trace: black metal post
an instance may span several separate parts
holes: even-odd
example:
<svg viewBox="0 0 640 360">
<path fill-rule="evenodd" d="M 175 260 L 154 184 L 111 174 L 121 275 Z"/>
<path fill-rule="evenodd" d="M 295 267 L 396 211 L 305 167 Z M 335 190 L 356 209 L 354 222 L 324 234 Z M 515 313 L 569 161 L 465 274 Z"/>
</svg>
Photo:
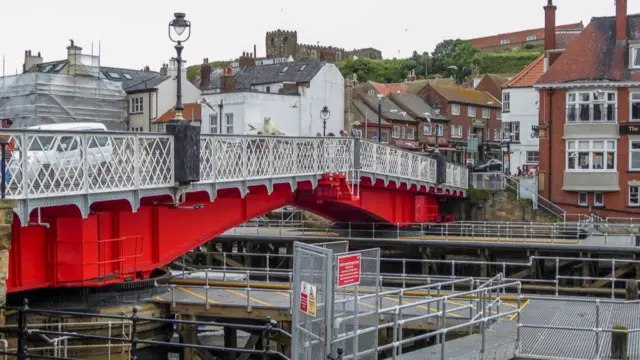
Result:
<svg viewBox="0 0 640 360">
<path fill-rule="evenodd" d="M 175 46 L 177 57 L 176 59 L 177 63 L 177 96 L 175 110 L 175 120 L 184 120 L 182 113 L 184 109 L 182 101 L 182 88 L 181 73 L 182 59 L 181 54 L 184 47 L 179 40 Z"/>
<path fill-rule="evenodd" d="M 323 137 L 326 137 L 326 128 L 327 120 L 325 119 L 323 119 Z"/>
<path fill-rule="evenodd" d="M 381 143 L 382 134 L 381 133 L 381 125 L 382 111 L 381 104 L 382 98 L 379 99 L 378 108 L 378 142 Z"/>
<path fill-rule="evenodd" d="M 439 152 L 439 139 L 438 128 L 438 124 L 435 124 L 435 152 Z"/>
<path fill-rule="evenodd" d="M 138 313 L 138 308 L 133 306 L 133 310 L 131 318 L 132 325 L 131 326 L 131 335 L 130 333 L 131 341 L 131 350 L 130 352 L 131 360 L 137 360 L 137 343 L 136 339 L 137 331 L 137 323 L 139 318 Z"/>
<path fill-rule="evenodd" d="M 223 101 L 221 98 L 220 103 L 218 106 L 219 108 L 219 114 L 218 119 L 219 117 L 217 133 L 220 134 L 222 134 L 222 115 L 224 104 L 223 106 Z"/>
<path fill-rule="evenodd" d="M 0 143 L 2 160 L 1 167 L 0 171 L 2 172 L 2 178 L 1 193 L 1 198 L 5 200 L 6 194 L 6 171 L 7 173 L 6 164 L 6 150 L 8 143 L 4 141 Z"/>
<path fill-rule="evenodd" d="M 27 322 L 28 324 L 27 313 L 29 308 L 28 305 L 28 300 L 24 298 L 23 305 L 19 307 L 18 322 L 18 329 L 17 350 L 18 360 L 28 360 L 29 355 L 26 343 L 26 338 L 28 335 Z"/>
<path fill-rule="evenodd" d="M 507 152 L 508 166 L 507 168 L 503 157 L 503 172 L 508 176 L 510 176 L 511 175 L 510 170 L 510 139 L 507 143 Z"/>
</svg>

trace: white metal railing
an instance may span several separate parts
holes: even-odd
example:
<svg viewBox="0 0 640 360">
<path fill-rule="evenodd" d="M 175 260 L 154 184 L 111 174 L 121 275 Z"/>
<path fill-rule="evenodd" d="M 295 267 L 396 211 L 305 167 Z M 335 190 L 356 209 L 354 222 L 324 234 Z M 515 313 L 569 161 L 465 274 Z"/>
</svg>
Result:
<svg viewBox="0 0 640 360">
<path fill-rule="evenodd" d="M 174 182 L 173 161 L 173 138 L 167 135 L 100 132 L 61 132 L 41 131 L 7 132 L 2 131 L 0 137 L 9 142 L 7 157 L 6 197 L 14 199 L 39 198 L 143 189 L 172 186 Z"/>
<path fill-rule="evenodd" d="M 315 227 L 315 222 L 302 220 L 294 226 L 283 224 L 276 220 L 271 221 L 249 222 L 227 231 L 225 235 L 293 236 L 312 236 L 316 235 L 329 237 L 338 236 L 345 238 L 354 238 L 426 240 L 461 241 L 499 241 L 522 242 L 569 243 L 574 244 L 590 235 L 590 227 L 580 223 L 507 222 L 462 222 L 440 223 L 396 223 L 382 228 L 379 223 L 369 222 L 325 222 L 322 228 Z"/>
<path fill-rule="evenodd" d="M 7 198 L 16 199 L 42 198 L 170 187 L 174 185 L 174 140 L 171 135 L 122 132 L 77 132 L 22 130 L 0 130 L 0 140 L 8 142 L 6 192 Z M 349 180 L 357 182 L 358 171 L 362 171 L 436 184 L 436 161 L 426 156 L 367 141 L 344 137 L 312 138 L 292 137 L 201 135 L 201 183 L 228 182 L 335 173 L 345 174 Z M 456 188 L 467 189 L 467 168 L 447 163 L 447 185 Z M 354 154 L 361 154 L 356 160 Z M 360 146 L 359 153 L 354 147 Z"/>
<path fill-rule="evenodd" d="M 475 280 L 493 283 L 497 281 L 520 281 L 525 288 L 535 293 L 544 292 L 559 296 L 564 292 L 570 293 L 575 292 L 589 284 L 600 283 L 601 287 L 594 287 L 587 291 L 614 299 L 618 293 L 623 291 L 620 286 L 625 284 L 629 279 L 610 276 L 625 267 L 640 266 L 640 261 L 627 259 L 532 256 L 526 261 L 452 260 L 397 258 L 380 258 L 381 263 L 390 264 L 398 272 L 362 273 L 363 278 L 378 276 L 387 288 L 399 287 L 404 289 L 412 284 L 433 284 L 454 279 L 468 279 L 463 273 L 465 269 L 481 276 L 475 276 Z M 246 289 L 261 290 L 265 287 L 252 288 L 252 284 L 267 283 L 287 284 L 291 288 L 293 279 L 292 268 L 293 254 L 275 254 L 231 252 L 192 252 L 188 254 L 215 258 L 221 265 L 186 265 L 186 253 L 176 264 L 184 269 L 195 268 L 195 270 L 184 270 L 174 274 L 174 279 L 186 279 L 193 280 L 205 277 L 208 285 L 218 282 L 241 282 Z M 581 261 L 584 264 L 597 264 L 599 268 L 607 268 L 610 275 L 605 277 L 592 276 L 564 275 L 561 269 L 565 264 Z M 552 277 L 539 279 L 522 276 L 513 276 L 526 270 L 531 271 L 537 266 L 552 263 Z M 411 270 L 415 267 L 436 266 L 441 270 L 439 274 L 424 275 Z M 243 258 L 259 264 L 258 266 L 239 266 L 233 259 Z M 449 290 L 456 291 L 454 283 Z M 252 280 L 256 278 L 264 279 L 260 281 Z"/>
</svg>

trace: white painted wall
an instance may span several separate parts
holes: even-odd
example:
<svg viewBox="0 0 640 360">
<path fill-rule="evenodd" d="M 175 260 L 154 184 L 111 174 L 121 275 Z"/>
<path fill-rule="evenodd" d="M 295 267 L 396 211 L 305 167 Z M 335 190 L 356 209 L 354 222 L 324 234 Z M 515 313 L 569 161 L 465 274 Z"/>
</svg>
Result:
<svg viewBox="0 0 640 360">
<path fill-rule="evenodd" d="M 502 122 L 520 122 L 520 144 L 511 143 L 511 164 L 510 173 L 517 173 L 517 167 L 528 164 L 526 155 L 527 151 L 539 151 L 539 140 L 533 136 L 532 126 L 538 125 L 539 105 L 538 107 L 539 96 L 538 92 L 533 88 L 524 88 L 520 89 L 504 89 L 503 92 L 510 92 L 510 111 L 502 114 Z"/>
<path fill-rule="evenodd" d="M 158 92 L 158 107 L 157 109 L 158 113 L 156 117 L 159 117 L 175 106 L 177 93 L 177 77 L 176 79 L 177 72 L 170 67 L 167 75 L 172 76 L 167 80 L 166 80 L 157 86 Z M 181 73 L 182 83 L 182 104 L 193 103 L 200 99 L 201 90 L 187 80 L 186 73 L 186 68 L 184 68 Z"/>
<path fill-rule="evenodd" d="M 298 88 L 300 95 L 285 95 L 277 94 L 277 89 L 282 88 L 282 83 L 256 86 L 252 92 L 217 93 L 208 93 L 201 95 L 214 107 L 214 111 L 205 105 L 201 106 L 203 120 L 202 133 L 211 133 L 211 128 L 209 124 L 210 115 L 215 114 L 217 119 L 218 105 L 223 100 L 222 133 L 227 133 L 224 124 L 226 114 L 233 113 L 234 121 L 233 134 L 246 134 L 250 131 L 249 124 L 261 129 L 265 118 L 270 118 L 272 124 L 276 126 L 287 136 L 313 136 L 323 132 L 323 123 L 319 113 L 325 105 L 329 108 L 331 115 L 327 122 L 327 134 L 331 132 L 337 135 L 343 126 L 344 108 L 344 79 L 335 65 L 327 64 L 315 76 L 308 87 L 302 86 Z M 270 87 L 270 93 L 266 93 L 266 86 Z"/>
</svg>

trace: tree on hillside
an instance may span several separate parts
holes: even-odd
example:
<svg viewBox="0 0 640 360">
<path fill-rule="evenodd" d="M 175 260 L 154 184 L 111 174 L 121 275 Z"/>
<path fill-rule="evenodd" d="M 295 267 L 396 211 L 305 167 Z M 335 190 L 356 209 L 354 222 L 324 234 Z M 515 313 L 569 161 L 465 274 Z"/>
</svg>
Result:
<svg viewBox="0 0 640 360">
<path fill-rule="evenodd" d="M 479 50 L 474 47 L 469 43 L 459 39 L 454 40 L 445 40 L 438 44 L 432 54 L 432 63 L 435 71 L 448 76 L 453 76 L 457 81 L 461 81 L 472 73 L 474 69 L 478 68 L 480 63 L 479 54 Z"/>
<path fill-rule="evenodd" d="M 412 55 L 409 60 L 413 62 L 415 66 L 413 70 L 415 70 L 415 74 L 420 77 L 426 77 L 428 74 L 427 69 L 431 70 L 430 60 L 428 52 L 424 52 L 420 55 L 417 51 L 414 50 Z"/>
<path fill-rule="evenodd" d="M 415 62 L 410 59 L 376 60 L 371 60 L 364 58 L 358 58 L 341 61 L 337 63 L 338 67 L 345 78 L 356 74 L 359 81 L 362 82 L 371 81 L 385 83 L 401 82 L 405 80 L 408 73 L 416 67 Z"/>
</svg>

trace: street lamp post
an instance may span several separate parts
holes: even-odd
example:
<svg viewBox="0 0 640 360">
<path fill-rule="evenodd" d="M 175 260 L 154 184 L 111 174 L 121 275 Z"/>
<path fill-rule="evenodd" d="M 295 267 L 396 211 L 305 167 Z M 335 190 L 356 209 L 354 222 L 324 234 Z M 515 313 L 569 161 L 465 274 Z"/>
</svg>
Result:
<svg viewBox="0 0 640 360">
<path fill-rule="evenodd" d="M 330 117 L 330 112 L 327 106 L 325 104 L 322 109 L 320 113 L 321 118 L 323 122 L 323 136 L 326 136 L 327 121 Z"/>
<path fill-rule="evenodd" d="M 381 133 L 381 129 L 382 109 L 382 105 L 381 107 L 382 100 L 384 96 L 382 94 L 378 94 L 377 96 L 379 101 L 378 104 L 378 142 L 381 143 L 382 134 Z"/>
<path fill-rule="evenodd" d="M 191 33 L 191 23 L 185 19 L 185 13 L 174 13 L 174 19 L 169 24 L 169 36 L 170 40 L 176 43 L 175 48 L 177 55 L 176 61 L 177 63 L 177 95 L 175 109 L 175 115 L 174 120 L 182 121 L 184 118 L 182 112 L 184 109 L 182 101 L 182 84 L 181 75 L 182 59 L 181 55 L 184 47 L 182 43 L 187 41 L 190 37 Z"/>
</svg>

